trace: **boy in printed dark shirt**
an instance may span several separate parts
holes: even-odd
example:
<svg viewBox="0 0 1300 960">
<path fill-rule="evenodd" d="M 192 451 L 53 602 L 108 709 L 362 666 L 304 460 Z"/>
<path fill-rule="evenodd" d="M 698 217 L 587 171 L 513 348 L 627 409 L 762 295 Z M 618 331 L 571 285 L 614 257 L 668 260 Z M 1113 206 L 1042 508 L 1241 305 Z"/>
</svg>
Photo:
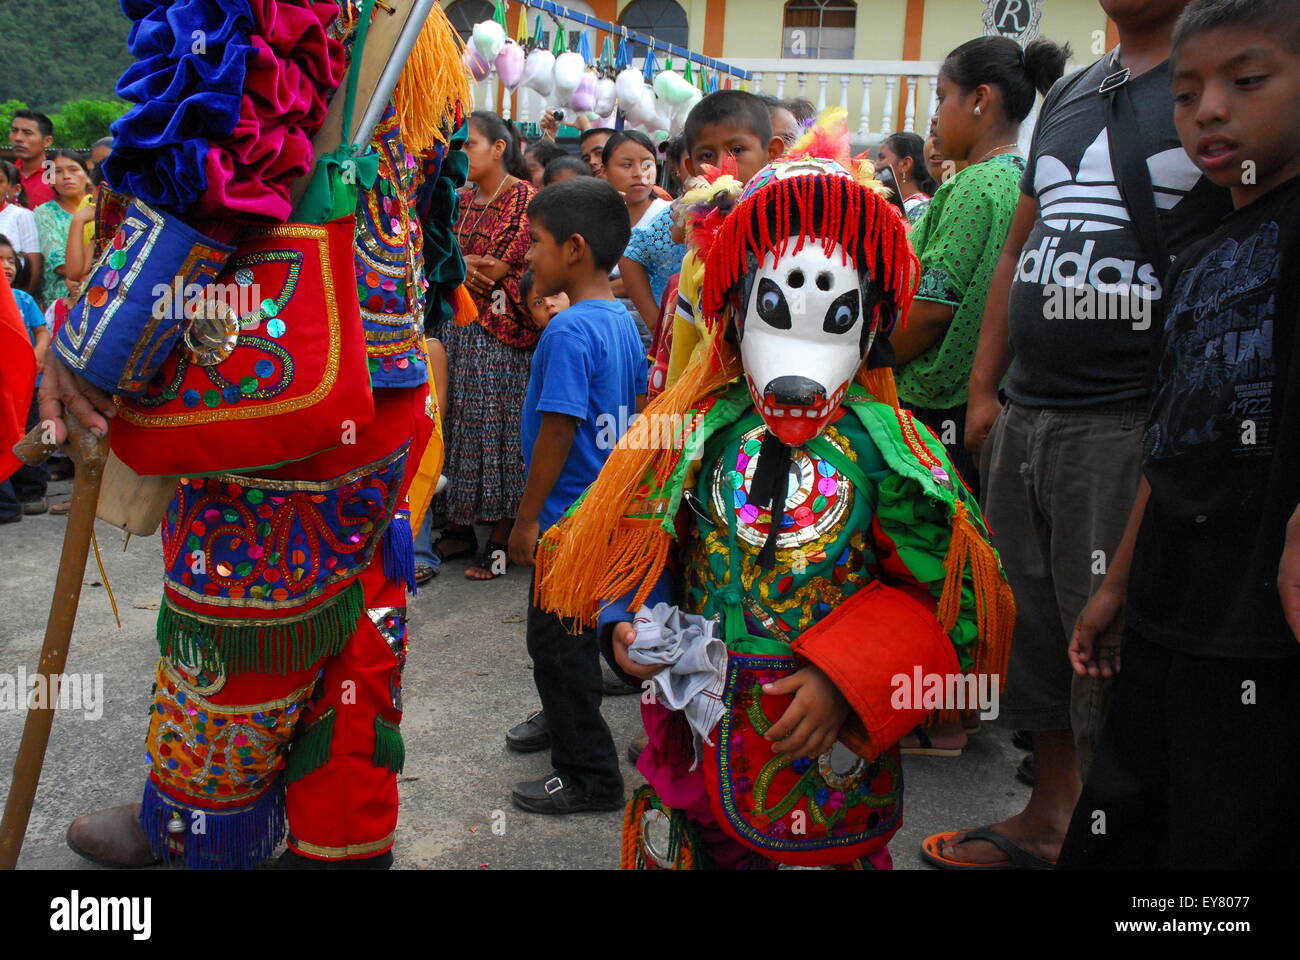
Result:
<svg viewBox="0 0 1300 960">
<path fill-rule="evenodd" d="M 1194 0 L 1180 19 L 1174 34 L 1172 82 L 1175 120 L 1185 150 L 1212 181 L 1231 190 L 1234 208 L 1215 232 L 1186 250 L 1168 277 L 1169 301 L 1143 450 L 1143 477 L 1125 536 L 1104 584 L 1082 613 L 1071 642 L 1071 659 L 1079 675 L 1118 675 L 1108 725 L 1067 837 L 1061 864 L 1072 867 L 1294 867 L 1300 860 L 1300 840 L 1288 821 L 1300 802 L 1300 769 L 1293 755 L 1300 728 L 1300 410 L 1295 329 L 1300 303 L 1300 29 L 1286 0 Z M 1099 811 L 1106 816 L 1106 831 L 1095 831 Z"/>
</svg>

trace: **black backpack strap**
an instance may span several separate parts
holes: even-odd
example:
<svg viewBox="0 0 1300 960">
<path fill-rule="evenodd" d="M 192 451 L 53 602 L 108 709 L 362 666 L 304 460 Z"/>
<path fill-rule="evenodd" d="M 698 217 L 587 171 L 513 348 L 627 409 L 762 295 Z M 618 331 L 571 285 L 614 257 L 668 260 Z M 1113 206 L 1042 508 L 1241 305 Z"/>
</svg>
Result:
<svg viewBox="0 0 1300 960">
<path fill-rule="evenodd" d="M 1098 91 L 1108 101 L 1107 132 L 1111 159 L 1120 193 L 1131 218 L 1135 234 L 1151 262 L 1162 285 L 1170 263 L 1164 232 L 1157 210 L 1152 182 L 1142 147 L 1142 139 L 1129 89 L 1130 72 L 1128 68 L 1118 69 L 1118 49 L 1110 64 L 1117 68 L 1104 79 Z"/>
</svg>

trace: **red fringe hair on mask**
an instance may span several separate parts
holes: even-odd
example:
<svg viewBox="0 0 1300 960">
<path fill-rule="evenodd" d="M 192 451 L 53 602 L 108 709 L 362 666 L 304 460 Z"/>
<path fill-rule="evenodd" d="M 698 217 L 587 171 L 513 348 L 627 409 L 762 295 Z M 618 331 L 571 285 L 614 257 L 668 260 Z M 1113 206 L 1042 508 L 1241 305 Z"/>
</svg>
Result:
<svg viewBox="0 0 1300 960">
<path fill-rule="evenodd" d="M 800 252 L 808 241 L 819 241 L 828 252 L 837 242 L 841 247 L 841 264 L 851 263 L 857 271 L 865 270 L 895 304 L 901 322 L 910 307 L 919 279 L 919 265 L 908 241 L 904 224 L 884 200 L 846 175 L 800 175 L 770 183 L 745 200 L 725 218 L 713 242 L 706 261 L 701 301 L 702 313 L 710 326 L 722 322 L 737 288 L 748 271 L 749 253 L 761 264 L 770 252 L 778 258 Z"/>
</svg>

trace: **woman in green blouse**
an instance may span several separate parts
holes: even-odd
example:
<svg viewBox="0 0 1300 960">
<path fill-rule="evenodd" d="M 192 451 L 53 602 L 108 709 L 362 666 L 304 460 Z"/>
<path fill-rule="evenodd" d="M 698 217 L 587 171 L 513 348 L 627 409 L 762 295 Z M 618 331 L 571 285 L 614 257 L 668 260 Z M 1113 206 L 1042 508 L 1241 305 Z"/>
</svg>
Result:
<svg viewBox="0 0 1300 960">
<path fill-rule="evenodd" d="M 1032 108 L 1036 92 L 1044 94 L 1062 73 L 1070 49 L 1039 38 L 1024 48 L 1004 37 L 981 37 L 962 44 L 949 54 L 938 74 L 936 145 L 957 171 L 940 185 L 910 238 L 923 270 L 918 295 L 905 321 L 891 335 L 900 400 L 937 434 L 974 495 L 980 494 L 977 467 L 963 445 L 967 388 L 992 273 L 1001 252 L 1019 196 L 1024 160 L 1016 152 L 1021 124 Z"/>
<path fill-rule="evenodd" d="M 83 158 L 73 150 L 59 148 L 50 155 L 56 198 L 36 208 L 35 217 L 44 260 L 43 286 L 42 295 L 47 307 L 56 300 L 65 297 L 75 297 L 80 278 L 67 276 L 65 266 L 68 235 L 74 214 L 87 202 L 90 194 L 90 181 L 88 169 Z"/>
</svg>

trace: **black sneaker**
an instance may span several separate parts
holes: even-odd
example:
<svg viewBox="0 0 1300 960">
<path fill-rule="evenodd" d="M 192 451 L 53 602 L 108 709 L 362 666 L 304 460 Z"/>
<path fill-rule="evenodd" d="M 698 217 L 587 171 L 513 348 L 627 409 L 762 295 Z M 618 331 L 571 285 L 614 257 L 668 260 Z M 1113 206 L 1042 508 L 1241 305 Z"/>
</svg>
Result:
<svg viewBox="0 0 1300 960">
<path fill-rule="evenodd" d="M 47 513 L 49 509 L 48 498 L 42 497 L 32 501 L 26 501 L 22 503 L 22 513 L 26 516 L 41 515 Z"/>
<path fill-rule="evenodd" d="M 554 773 L 549 778 L 517 784 L 512 793 L 512 800 L 517 807 L 526 811 L 542 814 L 563 814 L 593 811 L 612 811 L 624 809 L 624 802 L 621 796 L 604 800 L 589 797 L 581 787 L 565 779 L 561 774 Z"/>
<path fill-rule="evenodd" d="M 551 740 L 544 713 L 539 710 L 508 731 L 505 738 L 507 747 L 514 752 L 527 753 L 550 748 Z"/>
</svg>

